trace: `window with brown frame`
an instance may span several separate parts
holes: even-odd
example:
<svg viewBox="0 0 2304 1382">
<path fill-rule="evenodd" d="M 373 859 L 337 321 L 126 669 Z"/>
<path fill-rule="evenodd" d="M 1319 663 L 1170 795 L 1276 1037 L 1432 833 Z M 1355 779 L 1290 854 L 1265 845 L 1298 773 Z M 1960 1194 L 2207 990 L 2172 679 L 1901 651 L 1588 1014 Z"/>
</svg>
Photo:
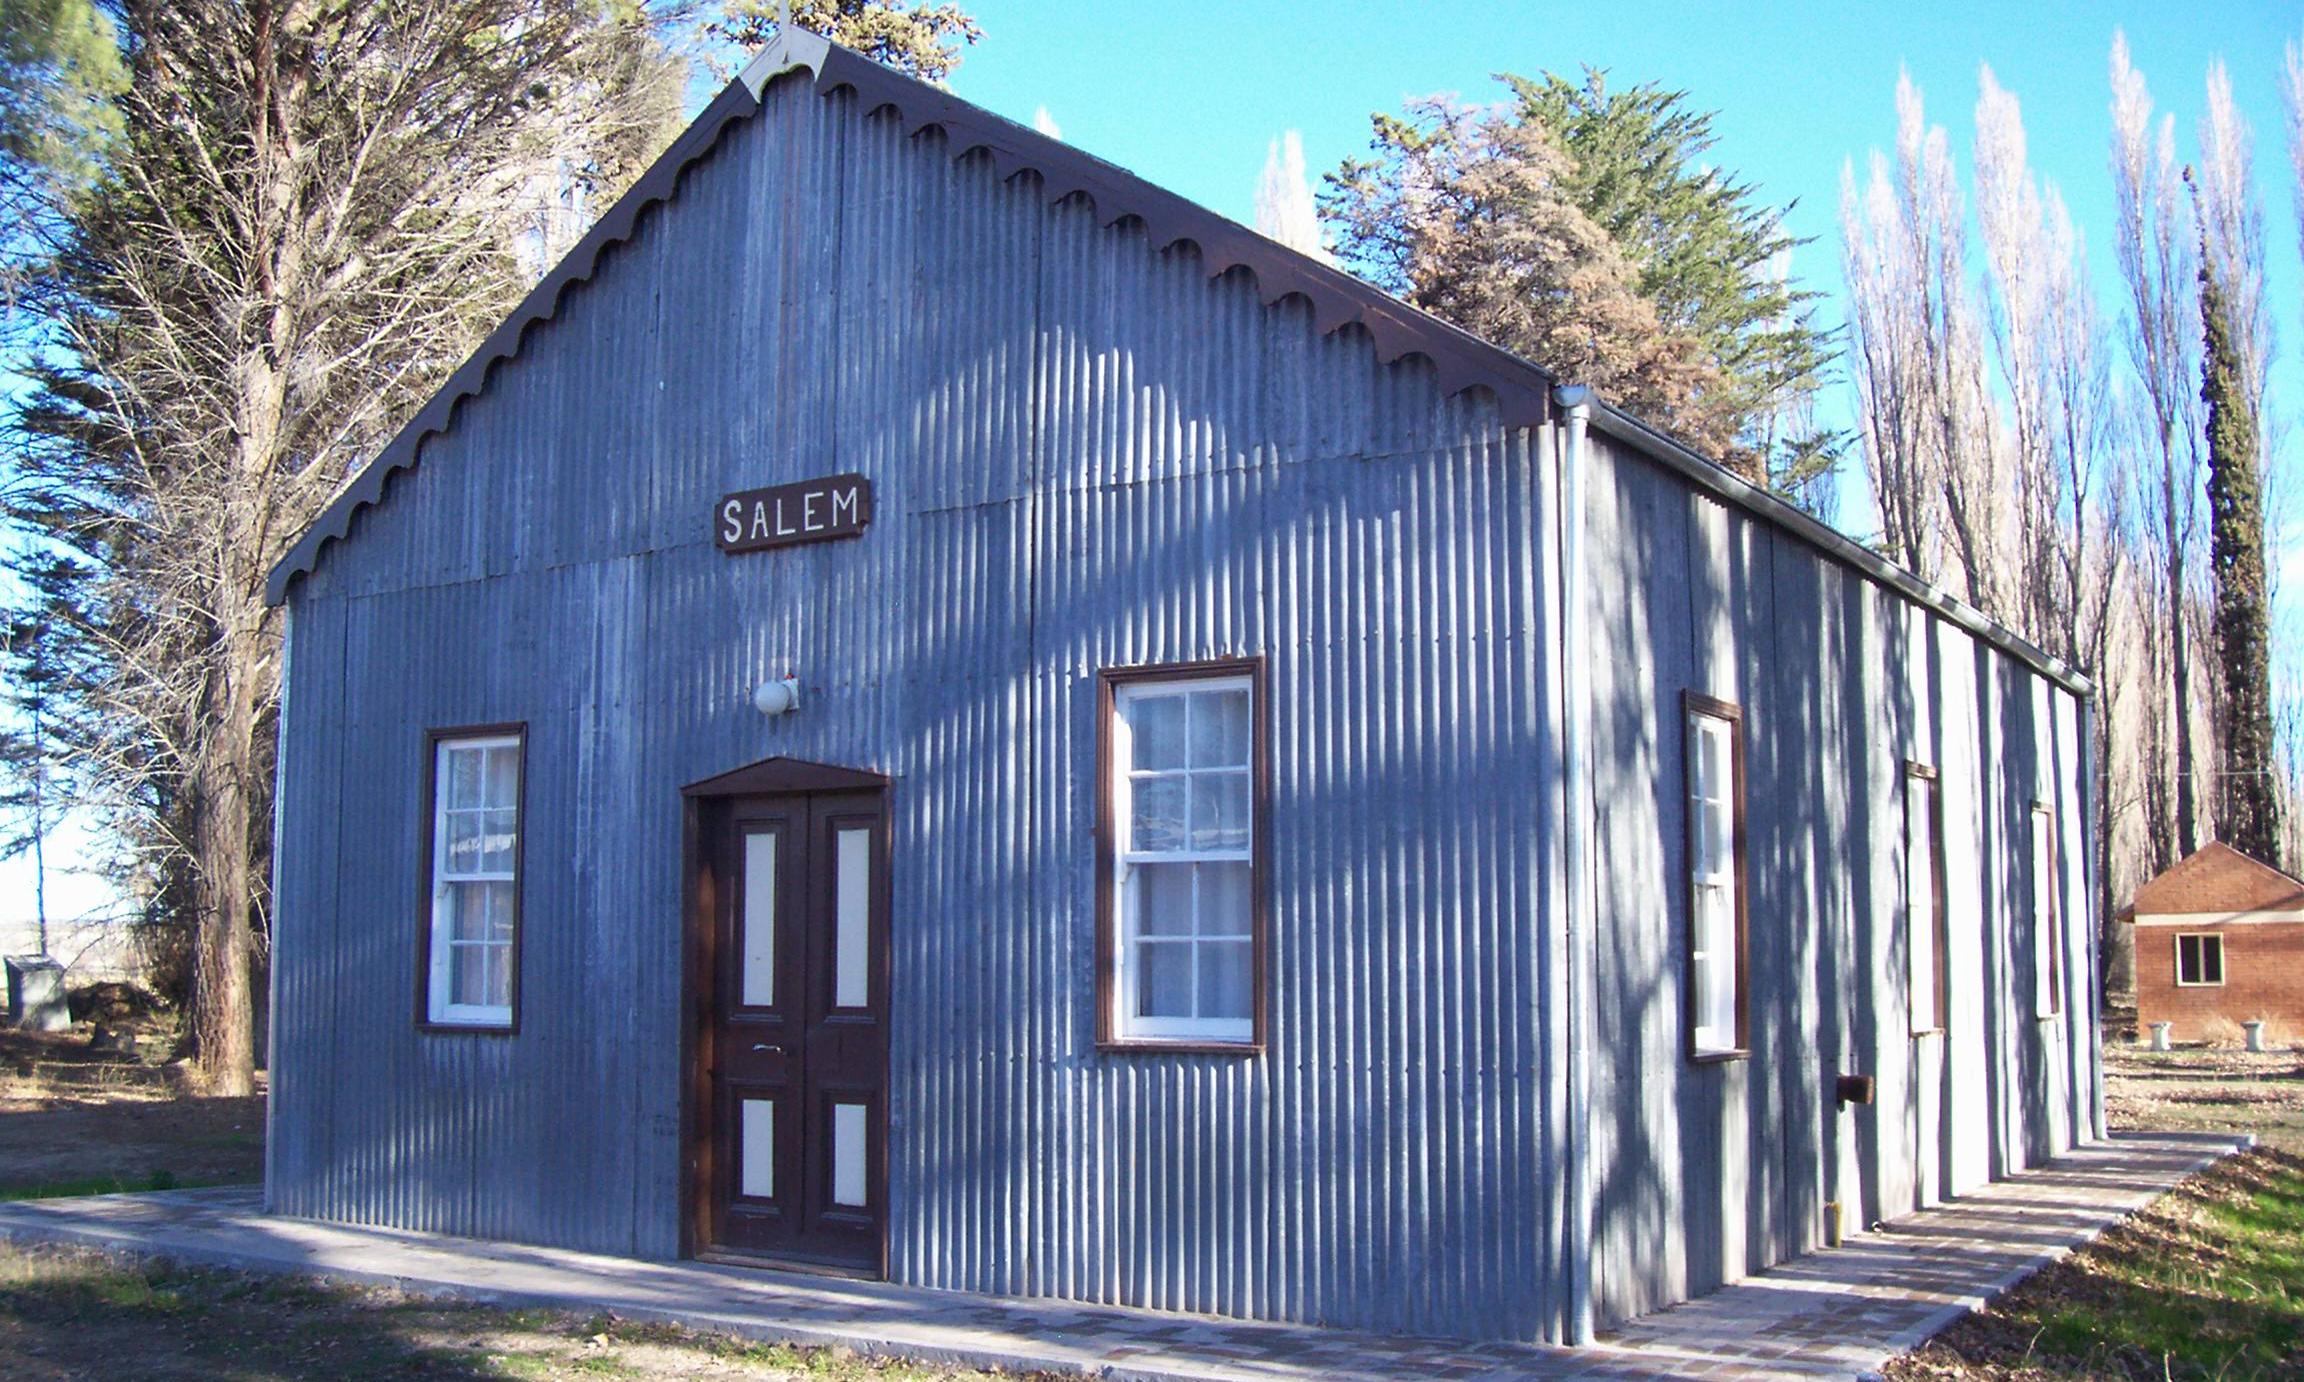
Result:
<svg viewBox="0 0 2304 1382">
<path fill-rule="evenodd" d="M 428 737 L 426 830 L 420 910 L 419 1021 L 427 1027 L 505 1032 L 516 1029 L 519 989 L 520 876 L 523 832 L 524 726 L 513 724 L 430 731 Z"/>
<path fill-rule="evenodd" d="M 1104 1045 L 1255 1050 L 1263 1041 L 1266 749 L 1260 660 L 1230 661 L 1106 671 L 1102 674 L 1098 804 L 1099 1039 Z"/>
<path fill-rule="evenodd" d="M 2034 1010 L 2037 1017 L 2052 1017 L 2062 1014 L 2062 932 L 2058 902 L 2059 865 L 2053 817 L 2049 808 L 2040 804 L 2030 812 L 2031 835 L 2032 911 L 2034 938 Z"/>
<path fill-rule="evenodd" d="M 1944 892 L 1943 814 L 1935 769 L 1909 761 L 1905 777 L 1905 901 L 1910 1031 L 1914 1036 L 1939 1033 L 1945 1028 L 1948 1003 L 1947 922 Z"/>
<path fill-rule="evenodd" d="M 1740 707 L 1690 692 L 1684 696 L 1687 803 L 1688 936 L 1687 949 L 1687 1023 L 1689 1056 L 1699 1062 L 1732 1059 L 1748 1055 L 1748 990 L 1746 931 L 1744 784 Z"/>
</svg>

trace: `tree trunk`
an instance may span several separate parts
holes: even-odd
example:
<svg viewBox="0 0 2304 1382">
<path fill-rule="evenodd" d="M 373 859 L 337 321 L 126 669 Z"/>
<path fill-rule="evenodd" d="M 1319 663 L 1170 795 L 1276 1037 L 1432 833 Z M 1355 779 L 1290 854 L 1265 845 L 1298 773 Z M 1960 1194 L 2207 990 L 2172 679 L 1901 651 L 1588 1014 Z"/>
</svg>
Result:
<svg viewBox="0 0 2304 1382">
<path fill-rule="evenodd" d="M 2173 741 L 2176 760 L 2175 806 L 2176 858 L 2188 857 L 2198 849 L 2195 796 L 2196 762 L 2191 715 L 2192 695 L 2184 582 L 2184 536 L 2178 516 L 2175 469 L 2172 459 L 2163 471 L 2169 575 L 2168 612 L 2173 688 Z M 2164 444 L 2163 456 L 2173 454 Z"/>
<path fill-rule="evenodd" d="M 248 639 L 237 631 L 226 636 L 219 651 L 222 694 L 216 698 L 214 734 L 198 774 L 196 850 L 200 913 L 195 933 L 192 1018 L 193 1050 L 207 1093 L 241 1097 L 254 1092 L 254 1040 L 251 822 L 255 719 L 251 678 L 256 669 L 246 656 Z"/>
</svg>

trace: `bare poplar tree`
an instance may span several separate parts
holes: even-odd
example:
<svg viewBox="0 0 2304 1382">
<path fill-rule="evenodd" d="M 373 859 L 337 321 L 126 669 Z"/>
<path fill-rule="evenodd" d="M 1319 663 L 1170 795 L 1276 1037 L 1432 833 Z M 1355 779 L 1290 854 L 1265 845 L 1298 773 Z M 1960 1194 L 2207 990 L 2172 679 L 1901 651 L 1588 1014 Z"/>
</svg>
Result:
<svg viewBox="0 0 2304 1382">
<path fill-rule="evenodd" d="M 52 325 L 69 356 L 38 371 L 39 393 L 17 416 L 21 484 L 8 513 L 44 553 L 65 555 L 79 575 L 63 618 L 95 670 L 82 692 L 101 735 L 90 747 L 117 834 L 135 850 L 136 888 L 156 912 L 189 918 L 191 1049 L 214 1092 L 247 1093 L 253 1081 L 252 979 L 262 935 L 278 629 L 262 598 L 266 572 L 319 506 L 518 299 L 538 180 L 577 178 L 612 194 L 669 138 L 678 106 L 644 19 L 569 0 L 406 0 L 392 7 L 137 0 L 119 10 L 133 81 L 119 100 L 124 142 L 89 197 L 69 208 Z"/>
<path fill-rule="evenodd" d="M 1976 114 L 1976 170 L 1978 217 L 1992 295 L 1996 359 L 2011 413 L 2008 441 L 2013 463 L 2017 520 L 2015 538 L 2024 625 L 2053 652 L 2080 667 L 2100 667 L 2119 555 L 2109 542 L 2120 523 L 2122 494 L 2114 473 L 2122 454 L 2111 442 L 2109 366 L 2081 239 L 2057 188 L 2039 183 L 2030 169 L 2019 105 L 1986 67 Z"/>
<path fill-rule="evenodd" d="M 1989 393 L 1988 332 L 1982 303 L 1968 276 L 1964 202 L 1943 129 L 1926 125 L 1921 93 L 1902 75 L 1897 88 L 1898 136 L 1894 161 L 1874 153 L 1868 183 L 1859 191 L 1852 165 L 1843 174 L 1842 222 L 1850 305 L 1851 365 L 1859 393 L 1861 446 L 1888 548 L 1922 574 L 1997 617 L 2021 623 L 2012 585 L 2013 517 L 2002 496 L 2008 491 L 2004 425 Z"/>
<path fill-rule="evenodd" d="M 2098 687 L 2094 759 L 2100 769 L 2097 875 L 2107 890 L 2099 910 L 2109 971 L 2124 972 L 2126 934 L 2114 919 L 2116 888 L 2141 881 L 2142 838 L 2121 826 L 2146 785 L 2138 726 L 2151 715 L 2154 701 L 2111 675 L 2115 646 L 2132 640 L 2134 623 L 2127 439 L 2111 395 L 2113 340 L 2096 302 L 2083 241 L 2056 186 L 2038 179 L 2030 167 L 2019 102 L 1982 68 L 1975 122 L 1977 206 L 1989 291 L 1994 352 L 2010 424 L 2006 433 L 2013 473 L 2015 580 L 2021 625 L 2041 645 L 2087 673 Z"/>
<path fill-rule="evenodd" d="M 1292 129 L 1270 143 L 1267 160 L 1258 182 L 1254 203 L 1254 226 L 1259 233 L 1301 252 L 1326 261 L 1330 257 L 1321 242 L 1319 215 L 1307 174 L 1300 132 Z"/>
<path fill-rule="evenodd" d="M 2199 847 L 2201 756 L 2192 650 L 2200 533 L 2199 496 L 2205 428 L 2198 388 L 2201 334 L 2196 240 L 2187 221 L 2171 117 L 2157 121 L 2143 74 L 2133 66 L 2124 34 L 2115 32 L 2111 57 L 2112 168 L 2117 210 L 2116 256 L 2128 295 L 2128 344 L 2143 407 L 2150 473 L 2137 488 L 2146 520 L 2158 533 L 2148 585 L 2158 609 L 2151 619 L 2169 684 L 2164 735 L 2172 758 L 2169 799 L 2154 812 L 2165 822 L 2158 865 L 2163 866 Z"/>
<path fill-rule="evenodd" d="M 1918 93 L 1901 81 L 1895 161 L 1876 154 L 1868 183 L 1859 191 L 1852 167 L 1844 176 L 1843 215 L 1865 459 L 1889 547 L 2090 676 L 2100 689 L 2094 747 L 2100 771 L 2096 841 L 2105 902 L 2146 877 L 2153 846 L 2140 806 L 2161 776 L 2144 747 L 2166 696 L 2151 680 L 2116 674 L 2140 657 L 2149 634 L 2139 606 L 2131 450 L 2135 430 L 2115 396 L 2113 327 L 2095 300 L 2083 240 L 2058 190 L 2032 170 L 2019 102 L 1984 68 L 1975 118 L 1974 206 L 1981 273 L 1972 272 L 1963 233 L 1967 209 L 1943 131 L 1926 125 Z M 2109 971 L 2122 972 L 2126 938 L 2102 906 Z"/>
</svg>

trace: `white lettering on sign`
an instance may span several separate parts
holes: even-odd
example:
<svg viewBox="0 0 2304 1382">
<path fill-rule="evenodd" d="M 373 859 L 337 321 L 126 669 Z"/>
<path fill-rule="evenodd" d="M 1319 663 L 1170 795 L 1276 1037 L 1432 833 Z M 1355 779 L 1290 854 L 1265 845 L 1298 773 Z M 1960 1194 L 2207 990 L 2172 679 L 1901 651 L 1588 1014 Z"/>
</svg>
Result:
<svg viewBox="0 0 2304 1382">
<path fill-rule="evenodd" d="M 714 534 L 719 546 L 730 554 L 798 543 L 859 536 L 873 517 L 873 492 L 870 480 L 859 474 L 846 474 L 726 495 L 721 502 Z"/>
</svg>

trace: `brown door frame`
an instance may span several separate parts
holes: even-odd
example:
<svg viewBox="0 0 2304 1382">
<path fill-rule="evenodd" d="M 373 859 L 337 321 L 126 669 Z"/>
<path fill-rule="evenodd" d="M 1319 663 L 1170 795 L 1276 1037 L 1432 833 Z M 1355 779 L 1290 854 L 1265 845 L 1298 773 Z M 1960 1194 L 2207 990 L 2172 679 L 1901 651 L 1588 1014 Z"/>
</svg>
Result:
<svg viewBox="0 0 2304 1382">
<path fill-rule="evenodd" d="M 711 1079 L 706 1059 L 713 1053 L 719 909 L 726 882 L 715 875 L 714 828 L 730 798 L 840 792 L 880 793 L 883 825 L 879 864 L 882 889 L 892 888 L 893 820 L 887 813 L 891 778 L 884 774 L 777 756 L 683 787 L 682 874 L 681 1110 L 679 1118 L 683 1170 L 679 1178 L 679 1255 L 686 1260 L 710 1249 L 713 1177 L 716 1172 Z M 883 1130 L 878 1278 L 888 1278 L 887 1137 Z M 894 1019 L 891 998 L 893 935 L 885 938 L 877 956 L 885 1022 Z M 892 1042 L 889 1066 L 883 1068 L 880 1119 L 885 1130 L 892 1087 Z M 763 1265 L 808 1269 L 810 1264 L 763 1261 Z"/>
</svg>

